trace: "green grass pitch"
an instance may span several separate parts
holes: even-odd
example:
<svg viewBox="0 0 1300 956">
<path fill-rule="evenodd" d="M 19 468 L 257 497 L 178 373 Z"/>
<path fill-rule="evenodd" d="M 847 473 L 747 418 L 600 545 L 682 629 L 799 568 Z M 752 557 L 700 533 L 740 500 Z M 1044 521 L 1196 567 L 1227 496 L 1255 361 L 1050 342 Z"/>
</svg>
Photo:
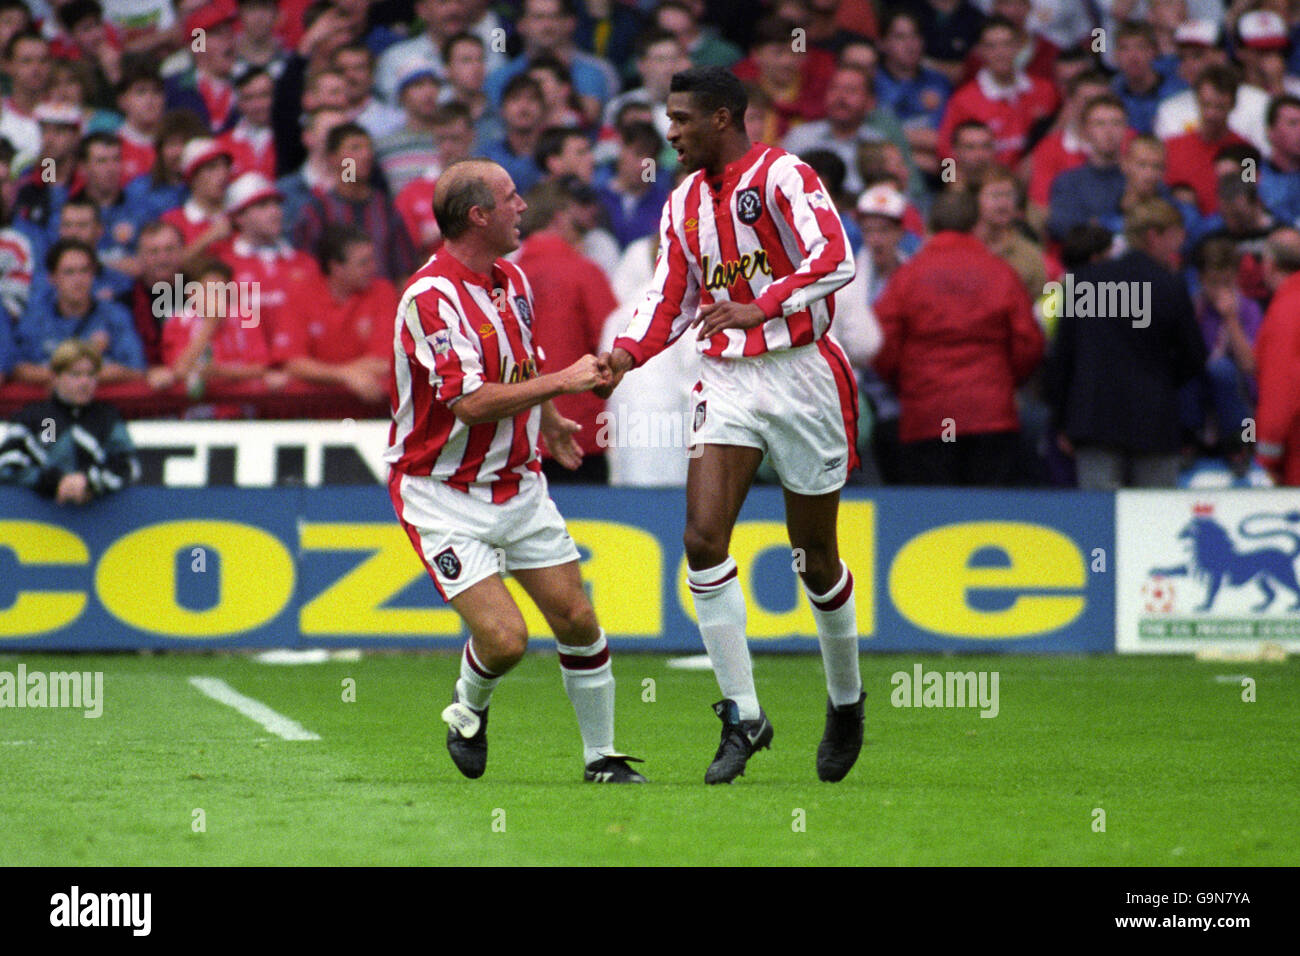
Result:
<svg viewBox="0 0 1300 956">
<path fill-rule="evenodd" d="M 459 664 L 455 655 L 392 654 L 295 667 L 267 666 L 242 655 L 76 656 L 0 655 L 0 671 L 104 671 L 104 715 L 93 720 L 71 710 L 1 709 L 0 717 L 0 863 L 26 865 L 750 865 L 1292 865 L 1297 860 L 1300 781 L 1294 742 L 1300 715 L 1300 665 L 1200 663 L 1184 658 L 862 656 L 867 702 L 867 746 L 851 775 L 838 786 L 816 781 L 813 755 L 822 730 L 825 689 L 817 656 L 756 656 L 760 697 L 776 729 L 774 748 L 752 758 L 747 775 L 729 787 L 706 788 L 702 776 L 717 744 L 719 725 L 709 706 L 719 695 L 711 673 L 671 670 L 663 657 L 615 653 L 618 688 L 618 744 L 646 761 L 649 787 L 583 785 L 578 732 L 552 653 L 531 654 L 499 687 L 492 706 L 488 771 L 478 782 L 460 778 L 445 752 L 440 714 Z M 890 675 L 921 662 L 928 671 L 998 671 L 1000 713 L 988 720 L 975 709 L 905 709 L 892 707 Z M 285 741 L 188 685 L 192 675 L 214 676 L 320 735 L 321 741 Z M 1242 675 L 1256 680 L 1255 702 L 1243 702 Z M 343 701 L 344 679 L 355 679 L 355 702 Z"/>
</svg>

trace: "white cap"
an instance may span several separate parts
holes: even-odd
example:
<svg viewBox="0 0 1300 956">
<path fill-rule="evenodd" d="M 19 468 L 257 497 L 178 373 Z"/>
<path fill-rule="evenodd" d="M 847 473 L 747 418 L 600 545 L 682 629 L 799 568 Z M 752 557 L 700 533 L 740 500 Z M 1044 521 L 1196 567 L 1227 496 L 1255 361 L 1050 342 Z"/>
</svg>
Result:
<svg viewBox="0 0 1300 956">
<path fill-rule="evenodd" d="M 1176 28 L 1174 36 L 1175 43 L 1181 45 L 1197 45 L 1211 47 L 1217 46 L 1219 42 L 1219 26 L 1212 20 L 1190 20 L 1181 24 Z"/>
<path fill-rule="evenodd" d="M 225 209 L 227 213 L 233 215 L 265 199 L 283 199 L 283 195 L 264 174 L 251 170 L 238 177 L 227 189 L 225 196 Z"/>
<path fill-rule="evenodd" d="M 186 179 L 190 178 L 199 167 L 212 160 L 224 155 L 228 160 L 232 159 L 230 151 L 223 145 L 210 138 L 204 137 L 197 137 L 187 142 L 183 150 L 181 160 L 182 174 Z"/>
<path fill-rule="evenodd" d="M 83 123 L 83 114 L 80 108 L 71 105 L 52 102 L 44 102 L 35 106 L 34 117 L 38 123 L 46 123 L 62 125 L 75 126 L 80 129 Z"/>
<path fill-rule="evenodd" d="M 858 200 L 856 208 L 859 215 L 878 215 L 901 222 L 906 208 L 906 203 L 901 193 L 889 183 L 880 183 L 864 191 Z"/>
<path fill-rule="evenodd" d="M 1276 12 L 1263 10 L 1254 10 L 1243 15 L 1238 22 L 1238 31 L 1242 44 L 1252 48 L 1282 50 L 1288 45 L 1288 36 L 1286 23 Z"/>
</svg>

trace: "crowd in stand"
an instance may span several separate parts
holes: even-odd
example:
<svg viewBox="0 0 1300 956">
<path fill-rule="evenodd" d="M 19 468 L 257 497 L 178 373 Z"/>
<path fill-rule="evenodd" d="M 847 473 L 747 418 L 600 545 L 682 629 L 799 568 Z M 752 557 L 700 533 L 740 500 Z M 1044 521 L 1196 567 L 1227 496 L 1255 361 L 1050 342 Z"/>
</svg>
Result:
<svg viewBox="0 0 1300 956">
<path fill-rule="evenodd" d="M 386 414 L 393 316 L 402 284 L 441 244 L 430 201 L 441 170 L 471 155 L 499 161 L 529 202 L 519 259 L 536 292 L 535 334 L 549 362 L 562 364 L 609 343 L 651 281 L 663 204 L 679 177 L 664 110 L 672 74 L 693 65 L 725 65 L 747 84 L 750 138 L 795 152 L 816 169 L 840 209 L 859 266 L 853 283 L 836 293 L 835 327 L 861 382 L 866 482 L 967 484 L 1169 485 L 1192 456 L 1217 455 L 1243 474 L 1254 458 L 1289 484 L 1300 481 L 1300 2 L 1266 0 L 578 0 L 0 0 L 0 404 L 44 398 L 67 366 L 92 364 L 103 393 L 169 400 L 153 412 L 186 417 L 298 416 L 293 396 L 324 389 L 377 418 Z M 582 424 L 583 480 L 648 485 L 682 480 L 680 436 L 694 374 L 689 342 L 680 342 L 604 402 L 584 394 L 555 404 Z M 1130 287 L 1116 315 L 1081 307 L 1080 289 Z M 91 344 L 95 358 L 60 349 L 69 339 Z"/>
</svg>

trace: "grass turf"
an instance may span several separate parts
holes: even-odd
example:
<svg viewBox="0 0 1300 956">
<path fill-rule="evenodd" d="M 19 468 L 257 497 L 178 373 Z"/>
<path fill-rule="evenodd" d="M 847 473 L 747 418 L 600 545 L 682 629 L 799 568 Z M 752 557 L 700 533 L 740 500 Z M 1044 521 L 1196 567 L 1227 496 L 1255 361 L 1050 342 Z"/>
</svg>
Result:
<svg viewBox="0 0 1300 956">
<path fill-rule="evenodd" d="M 838 786 L 816 781 L 813 758 L 824 720 L 824 683 L 816 656 L 758 656 L 755 665 L 760 695 L 776 730 L 774 749 L 754 756 L 748 774 L 729 787 L 704 787 L 703 773 L 717 745 L 719 724 L 708 706 L 718 696 L 712 673 L 671 670 L 663 657 L 616 653 L 619 747 L 645 758 L 650 787 L 606 787 L 582 784 L 578 731 L 552 654 L 532 654 L 499 686 L 491 709 L 489 770 L 478 782 L 460 778 L 445 752 L 439 712 L 448 700 L 459 658 L 447 655 L 373 655 L 358 661 L 274 668 L 241 656 L 0 656 L 0 671 L 104 671 L 104 714 L 95 720 L 71 710 L 0 709 L 0 863 L 12 865 L 562 865 L 859 864 L 1000 865 L 1291 865 L 1297 857 L 1300 772 L 1294 759 L 1294 733 L 1300 713 L 1300 665 L 1288 664 L 1205 664 L 1182 658 L 1098 658 L 864 656 L 868 740 L 857 768 Z M 908 709 L 892 707 L 890 676 L 919 662 L 928 670 L 999 671 L 1000 713 L 986 720 L 974 709 Z M 321 735 L 320 742 L 285 742 L 188 685 L 190 675 L 215 676 Z M 1255 678 L 1257 701 L 1243 702 L 1241 681 L 1215 678 L 1232 673 Z M 343 701 L 343 679 L 355 679 L 355 702 Z M 1105 832 L 1094 831 L 1095 808 L 1105 810 Z M 195 809 L 202 809 L 206 830 L 194 832 Z"/>
</svg>

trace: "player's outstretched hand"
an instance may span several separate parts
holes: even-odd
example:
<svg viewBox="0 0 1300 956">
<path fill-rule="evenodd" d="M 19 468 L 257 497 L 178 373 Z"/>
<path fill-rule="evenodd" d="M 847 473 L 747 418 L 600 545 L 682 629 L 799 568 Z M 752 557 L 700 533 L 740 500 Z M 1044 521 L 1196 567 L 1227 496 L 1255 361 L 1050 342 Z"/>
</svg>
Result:
<svg viewBox="0 0 1300 956">
<path fill-rule="evenodd" d="M 598 361 L 609 375 L 608 383 L 596 387 L 591 391 L 599 398 L 608 400 L 619 384 L 623 376 L 632 364 L 631 356 L 620 348 L 613 351 L 603 353 L 598 357 Z"/>
<path fill-rule="evenodd" d="M 691 326 L 700 328 L 696 340 L 705 340 L 720 331 L 730 328 L 746 329 L 758 326 L 767 320 L 760 307 L 752 303 L 739 303 L 732 301 L 722 301 L 705 305 L 700 308 Z"/>
<path fill-rule="evenodd" d="M 602 363 L 595 355 L 587 354 L 560 372 L 560 387 L 564 393 L 572 394 L 591 390 L 599 386 L 607 385 L 611 379 L 608 363 Z"/>
<path fill-rule="evenodd" d="M 581 430 L 581 425 L 574 421 L 556 415 L 552 418 L 542 417 L 542 437 L 551 456 L 563 467 L 569 470 L 577 470 L 583 459 L 583 451 L 574 436 Z"/>
</svg>

